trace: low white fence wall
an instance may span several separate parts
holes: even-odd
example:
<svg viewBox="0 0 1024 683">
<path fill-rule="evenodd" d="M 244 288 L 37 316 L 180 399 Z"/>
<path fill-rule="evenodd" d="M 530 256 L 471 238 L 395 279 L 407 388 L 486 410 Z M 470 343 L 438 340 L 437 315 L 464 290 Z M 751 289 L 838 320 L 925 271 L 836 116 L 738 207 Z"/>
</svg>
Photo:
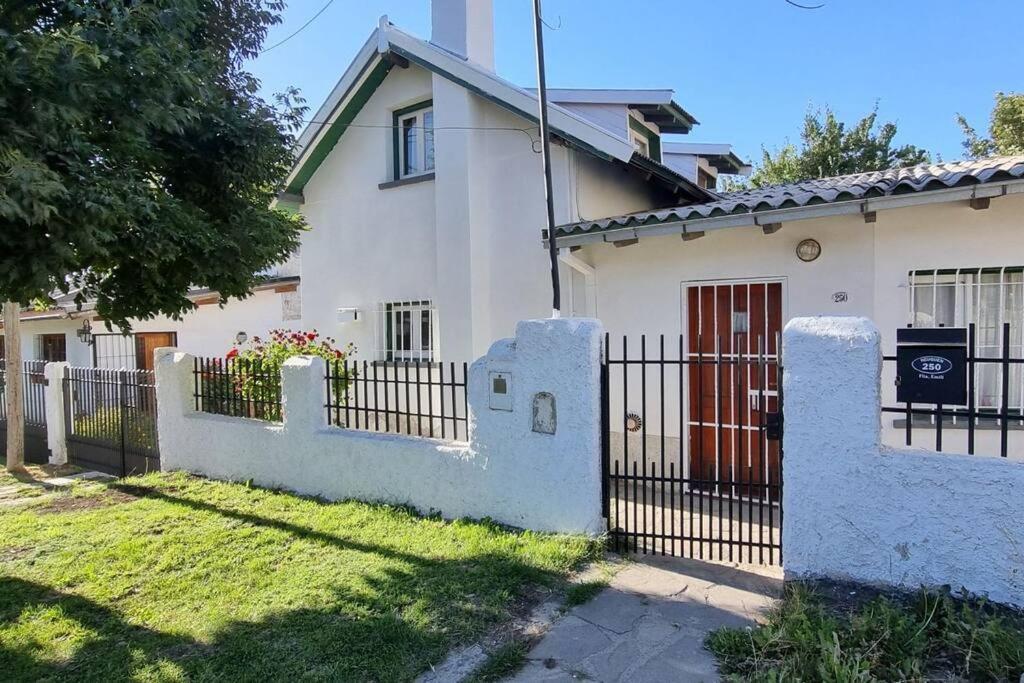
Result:
<svg viewBox="0 0 1024 683">
<path fill-rule="evenodd" d="M 784 332 L 785 468 L 783 538 L 786 576 L 827 576 L 910 587 L 946 585 L 989 596 L 992 600 L 1024 606 L 1024 464 L 1004 459 L 882 447 L 881 439 L 880 400 L 881 355 L 879 330 L 866 318 L 794 318 Z"/>
<path fill-rule="evenodd" d="M 584 319 L 523 321 L 517 327 L 515 338 L 496 343 L 486 355 L 471 366 L 468 381 L 470 423 L 468 444 L 344 429 L 327 425 L 325 367 L 321 358 L 291 358 L 282 370 L 283 424 L 196 412 L 194 396 L 193 357 L 170 348 L 156 351 L 159 435 L 162 470 L 182 470 L 222 479 L 243 480 L 331 499 L 356 499 L 403 504 L 448 517 L 491 518 L 502 523 L 545 531 L 598 533 L 602 530 L 600 463 L 600 355 L 603 332 L 599 321 Z M 555 398 L 554 433 L 535 431 L 535 397 L 545 392 Z M 492 373 L 504 373 L 510 398 L 508 405 L 491 395 Z M 539 415 L 545 427 L 551 427 L 546 415 Z"/>
</svg>

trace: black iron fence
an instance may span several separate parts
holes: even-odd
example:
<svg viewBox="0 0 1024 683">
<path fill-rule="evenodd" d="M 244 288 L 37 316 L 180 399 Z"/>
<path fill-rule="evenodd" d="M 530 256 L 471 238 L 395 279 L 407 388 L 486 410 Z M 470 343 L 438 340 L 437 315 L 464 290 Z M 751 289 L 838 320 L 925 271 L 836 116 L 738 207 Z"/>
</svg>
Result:
<svg viewBox="0 0 1024 683">
<path fill-rule="evenodd" d="M 1005 457 L 1024 455 L 1024 357 L 1012 355 L 1013 346 L 1010 323 L 1004 323 L 1001 328 L 1001 342 L 998 347 L 979 350 L 976 325 L 968 325 L 967 370 L 967 405 L 894 404 L 882 406 L 883 413 L 896 416 L 887 427 L 898 430 L 906 447 L 915 445 L 931 447 L 940 452 L 954 452 Z M 896 355 L 885 355 L 883 361 L 886 367 L 896 369 Z"/>
<path fill-rule="evenodd" d="M 436 363 L 417 361 L 362 362 L 345 360 L 329 362 L 326 375 L 327 395 L 326 411 L 329 424 L 346 428 L 461 441 L 468 441 L 467 363 Z"/>
<path fill-rule="evenodd" d="M 269 365 L 258 359 L 234 358 L 209 358 L 195 357 L 194 362 L 194 389 L 195 407 L 197 411 L 221 415 L 249 418 L 275 422 L 282 421 L 282 397 L 280 369 L 275 365 Z"/>
<path fill-rule="evenodd" d="M 23 405 L 25 445 L 25 461 L 32 464 L 43 464 L 49 460 L 49 452 L 47 444 L 47 427 L 45 394 L 46 380 L 44 375 L 45 361 L 37 360 L 23 361 Z M 7 418 L 6 411 L 6 369 L 0 362 L 0 436 L 3 440 L 0 444 L 0 452 L 5 451 Z"/>
<path fill-rule="evenodd" d="M 725 337 L 704 333 L 692 339 L 658 337 L 655 346 L 642 335 L 639 340 L 622 337 L 621 345 L 606 337 L 606 360 L 602 370 L 604 437 L 603 441 L 604 501 L 611 548 L 619 552 L 639 552 L 746 563 L 775 564 L 782 561 L 781 538 L 782 513 L 781 382 L 779 339 L 741 334 Z"/>
<path fill-rule="evenodd" d="M 157 430 L 156 384 L 153 372 L 144 370 L 112 370 L 93 368 L 69 368 L 64 381 L 65 419 L 69 461 L 74 465 L 122 476 L 159 470 L 159 452 Z"/>
</svg>

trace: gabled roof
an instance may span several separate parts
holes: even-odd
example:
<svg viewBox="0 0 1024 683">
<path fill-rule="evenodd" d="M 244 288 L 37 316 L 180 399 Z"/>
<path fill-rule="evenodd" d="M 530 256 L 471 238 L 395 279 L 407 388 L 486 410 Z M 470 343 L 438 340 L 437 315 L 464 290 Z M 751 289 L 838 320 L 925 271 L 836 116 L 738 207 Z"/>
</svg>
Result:
<svg viewBox="0 0 1024 683">
<path fill-rule="evenodd" d="M 648 235 L 703 232 L 710 229 L 759 225 L 833 215 L 867 213 L 874 210 L 934 202 L 974 199 L 1024 192 L 1024 155 L 968 160 L 830 177 L 794 183 L 720 194 L 720 198 L 715 201 L 563 225 L 556 228 L 557 241 L 565 246 L 596 241 L 618 241 Z"/>
<path fill-rule="evenodd" d="M 530 121 L 537 122 L 537 96 L 462 57 L 398 29 L 382 16 L 379 27 L 372 33 L 299 140 L 296 162 L 286 182 L 286 194 L 300 195 L 304 187 L 363 106 L 392 68 L 413 63 L 455 82 L 482 97 Z M 581 149 L 606 160 L 634 166 L 634 151 L 630 143 L 592 122 L 555 104 L 549 104 L 549 121 L 552 133 Z M 696 200 L 706 200 L 715 196 L 673 171 L 671 176 L 657 176 L 656 181 L 666 185 L 665 177 L 673 190 Z"/>
<path fill-rule="evenodd" d="M 687 134 L 699 122 L 690 114 L 674 101 L 674 92 L 670 89 L 618 89 L 548 88 L 549 101 L 561 104 L 613 104 L 624 105 L 640 112 L 652 123 L 658 124 L 661 133 L 672 133 Z M 531 94 L 536 89 L 530 89 Z"/>
<path fill-rule="evenodd" d="M 749 175 L 752 169 L 750 165 L 745 162 L 733 152 L 731 144 L 677 142 L 663 142 L 662 147 L 663 154 L 676 154 L 691 155 L 705 158 L 717 170 L 722 173 Z"/>
</svg>

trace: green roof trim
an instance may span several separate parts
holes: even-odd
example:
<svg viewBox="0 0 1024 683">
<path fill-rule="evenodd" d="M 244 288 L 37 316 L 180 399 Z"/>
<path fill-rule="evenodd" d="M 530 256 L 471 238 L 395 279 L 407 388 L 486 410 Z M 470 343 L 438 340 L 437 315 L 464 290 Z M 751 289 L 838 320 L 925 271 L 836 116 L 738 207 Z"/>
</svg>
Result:
<svg viewBox="0 0 1024 683">
<path fill-rule="evenodd" d="M 330 125 L 326 133 L 316 145 L 287 187 L 286 192 L 292 194 L 300 194 L 309 180 L 317 170 L 335 146 L 349 125 L 389 73 L 392 65 L 383 60 L 379 60 Z"/>
</svg>

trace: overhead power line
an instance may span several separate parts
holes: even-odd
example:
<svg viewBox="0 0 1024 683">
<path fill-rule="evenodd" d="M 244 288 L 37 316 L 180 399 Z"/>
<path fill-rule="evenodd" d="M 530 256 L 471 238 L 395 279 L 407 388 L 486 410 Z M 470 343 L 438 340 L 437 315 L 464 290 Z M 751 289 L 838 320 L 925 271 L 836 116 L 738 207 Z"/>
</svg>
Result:
<svg viewBox="0 0 1024 683">
<path fill-rule="evenodd" d="M 278 47 L 284 44 L 296 36 L 308 27 L 330 7 L 335 0 L 328 0 L 325 5 L 300 27 L 295 31 L 280 41 L 260 51 L 260 55 Z"/>
<path fill-rule="evenodd" d="M 409 129 L 439 131 L 459 131 L 512 132 L 521 133 L 527 136 L 535 153 L 540 153 L 538 146 L 539 140 L 535 140 L 533 134 L 537 129 L 531 128 L 472 126 L 444 126 L 426 127 L 421 125 L 417 126 L 410 126 L 379 124 L 351 124 L 336 124 L 348 128 L 382 129 L 393 130 Z M 331 121 L 311 120 L 303 119 L 304 123 L 322 125 L 334 125 Z"/>
</svg>

